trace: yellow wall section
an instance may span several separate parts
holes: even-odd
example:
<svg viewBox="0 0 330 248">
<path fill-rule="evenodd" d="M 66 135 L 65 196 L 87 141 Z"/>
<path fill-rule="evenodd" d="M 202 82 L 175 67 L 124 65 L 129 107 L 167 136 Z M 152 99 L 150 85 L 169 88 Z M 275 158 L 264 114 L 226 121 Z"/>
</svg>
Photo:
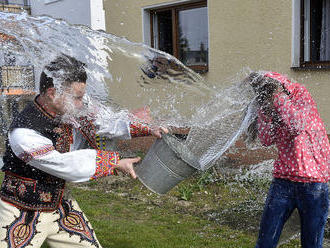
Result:
<svg viewBox="0 0 330 248">
<path fill-rule="evenodd" d="M 276 71 L 285 74 L 303 84 L 308 88 L 318 105 L 320 113 L 326 125 L 328 133 L 330 133 L 330 72 L 326 70 L 317 70 L 311 71 L 291 69 L 291 50 L 292 6 L 291 1 L 253 0 L 246 1 L 238 0 L 208 0 L 209 20 L 209 72 L 204 75 L 210 85 L 219 85 L 224 86 L 248 67 L 252 70 L 267 70 Z M 177 1 L 137 0 L 104 0 L 104 6 L 106 13 L 106 31 L 115 35 L 126 38 L 134 42 L 143 42 L 142 25 L 142 8 L 163 3 L 172 3 Z"/>
</svg>

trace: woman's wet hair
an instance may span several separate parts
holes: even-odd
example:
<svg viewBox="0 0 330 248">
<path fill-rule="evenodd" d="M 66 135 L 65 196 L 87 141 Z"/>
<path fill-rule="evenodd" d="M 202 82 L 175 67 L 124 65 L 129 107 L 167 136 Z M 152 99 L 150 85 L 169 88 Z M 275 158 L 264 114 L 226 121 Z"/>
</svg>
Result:
<svg viewBox="0 0 330 248">
<path fill-rule="evenodd" d="M 258 104 L 262 105 L 266 102 L 270 100 L 273 94 L 281 84 L 278 80 L 265 76 L 265 73 L 257 72 L 251 72 L 244 80 L 244 82 L 248 83 L 251 85 L 257 96 L 257 98 Z M 256 115 L 253 120 L 248 127 L 246 131 L 246 136 L 245 140 L 247 143 L 251 143 L 255 141 L 257 137 L 258 133 L 258 129 L 257 125 L 258 121 L 258 117 Z"/>
<path fill-rule="evenodd" d="M 39 91 L 41 94 L 46 92 L 47 89 L 54 87 L 54 80 L 60 83 L 60 86 L 68 86 L 73 82 L 77 82 L 86 83 L 87 79 L 86 67 L 88 67 L 84 63 L 68 55 L 62 54 L 53 61 L 46 65 L 43 72 L 41 73 L 39 87 Z"/>
<path fill-rule="evenodd" d="M 266 76 L 265 75 L 264 73 L 257 72 L 253 72 L 249 74 L 249 76 L 243 81 L 250 83 L 250 84 L 256 92 L 259 92 L 264 89 L 267 88 L 268 90 L 271 89 L 275 90 L 280 84 L 281 83 L 277 80 Z"/>
</svg>

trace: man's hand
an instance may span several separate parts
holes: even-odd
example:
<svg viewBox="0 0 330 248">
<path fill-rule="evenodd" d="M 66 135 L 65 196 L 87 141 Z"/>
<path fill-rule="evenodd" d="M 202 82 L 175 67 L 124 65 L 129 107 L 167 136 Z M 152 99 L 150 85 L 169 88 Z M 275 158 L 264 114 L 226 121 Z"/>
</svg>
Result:
<svg viewBox="0 0 330 248">
<path fill-rule="evenodd" d="M 138 121 L 142 121 L 144 123 L 151 125 L 152 121 L 151 115 L 150 112 L 150 108 L 147 106 L 142 108 L 136 109 L 132 111 L 131 112 Z M 167 128 L 155 126 L 151 126 L 150 129 L 151 134 L 156 137 L 159 138 L 161 138 L 162 133 L 166 133 L 165 134 L 169 133 L 169 131 Z"/>
<path fill-rule="evenodd" d="M 118 165 L 116 168 L 117 169 L 122 172 L 122 173 L 126 175 L 130 175 L 131 178 L 136 179 L 137 177 L 134 170 L 133 165 L 133 164 L 138 162 L 142 159 L 140 157 L 136 157 L 134 158 L 128 158 L 119 160 Z"/>
<path fill-rule="evenodd" d="M 169 130 L 167 128 L 161 127 L 151 127 L 151 134 L 156 137 L 159 138 L 161 138 L 163 133 L 165 134 L 169 133 Z"/>
</svg>

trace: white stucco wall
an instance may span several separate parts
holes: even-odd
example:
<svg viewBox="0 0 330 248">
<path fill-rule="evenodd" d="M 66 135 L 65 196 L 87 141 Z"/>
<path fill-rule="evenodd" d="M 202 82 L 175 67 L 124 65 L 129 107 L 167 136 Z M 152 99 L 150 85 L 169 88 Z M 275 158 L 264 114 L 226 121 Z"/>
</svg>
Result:
<svg viewBox="0 0 330 248">
<path fill-rule="evenodd" d="M 105 20 L 103 6 L 103 0 L 46 0 L 32 0 L 31 3 L 31 15 L 47 15 L 55 18 L 59 18 L 64 20 L 72 24 L 81 24 L 86 25 L 96 30 L 100 29 L 105 30 Z"/>
<path fill-rule="evenodd" d="M 72 24 L 81 24 L 91 26 L 91 21 L 90 6 L 89 4 L 90 0 L 81 0 L 77 1 L 67 0 L 32 0 L 31 3 L 31 15 L 48 15 L 55 18 L 59 18 L 64 20 Z"/>
<path fill-rule="evenodd" d="M 90 0 L 90 4 L 91 22 L 91 28 L 95 30 L 104 30 L 104 32 L 106 28 L 105 23 L 105 12 L 103 6 L 103 0 Z"/>
</svg>

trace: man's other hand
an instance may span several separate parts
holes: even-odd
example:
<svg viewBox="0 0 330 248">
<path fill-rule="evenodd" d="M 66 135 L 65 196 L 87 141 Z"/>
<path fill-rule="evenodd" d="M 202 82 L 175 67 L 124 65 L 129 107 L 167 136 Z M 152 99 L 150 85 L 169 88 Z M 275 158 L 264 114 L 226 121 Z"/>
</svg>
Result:
<svg viewBox="0 0 330 248">
<path fill-rule="evenodd" d="M 137 177 L 134 170 L 133 165 L 133 164 L 138 163 L 141 159 L 140 157 L 136 157 L 134 158 L 127 158 L 119 160 L 118 165 L 116 168 L 117 169 L 123 173 L 123 174 L 128 175 L 132 178 L 134 179 L 138 178 Z"/>
</svg>

